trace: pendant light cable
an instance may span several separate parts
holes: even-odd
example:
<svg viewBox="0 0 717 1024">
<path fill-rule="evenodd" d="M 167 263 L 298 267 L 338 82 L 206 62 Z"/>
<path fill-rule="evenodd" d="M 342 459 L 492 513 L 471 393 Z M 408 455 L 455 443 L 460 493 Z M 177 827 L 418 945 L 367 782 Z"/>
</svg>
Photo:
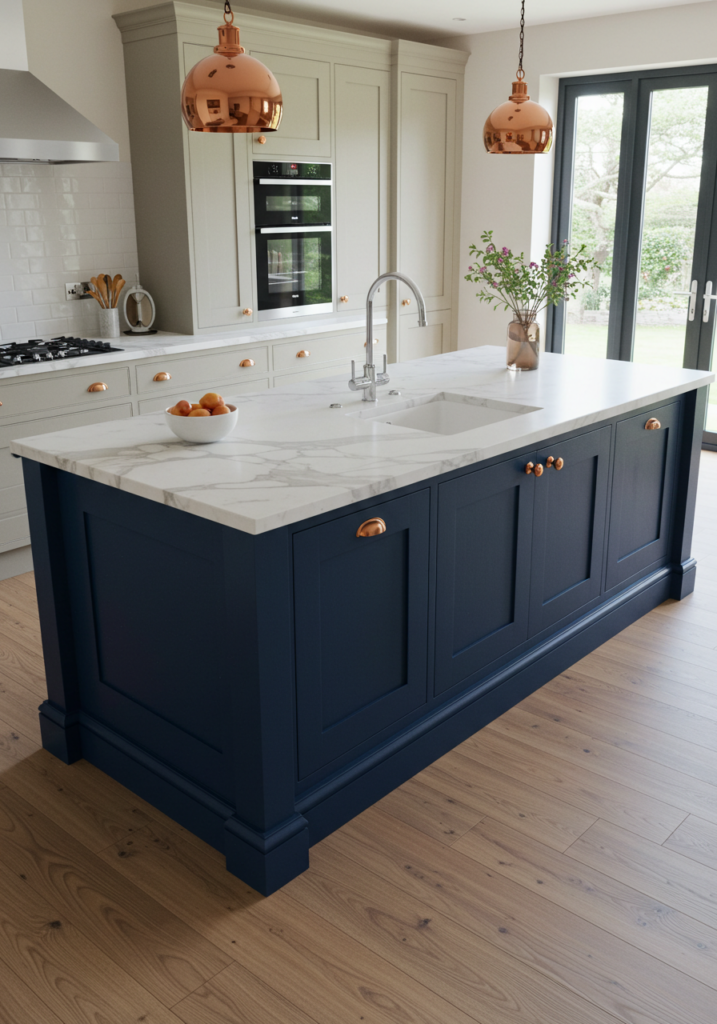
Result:
<svg viewBox="0 0 717 1024">
<path fill-rule="evenodd" d="M 516 76 L 519 81 L 523 80 L 525 76 L 523 69 L 524 30 L 525 18 L 525 0 L 521 0 L 521 11 L 520 30 L 519 61 Z M 226 0 L 226 6 L 228 6 L 228 0 Z"/>
<path fill-rule="evenodd" d="M 226 24 L 233 24 L 234 18 L 233 12 L 231 8 L 229 0 L 225 0 L 224 7 L 224 19 Z"/>
</svg>

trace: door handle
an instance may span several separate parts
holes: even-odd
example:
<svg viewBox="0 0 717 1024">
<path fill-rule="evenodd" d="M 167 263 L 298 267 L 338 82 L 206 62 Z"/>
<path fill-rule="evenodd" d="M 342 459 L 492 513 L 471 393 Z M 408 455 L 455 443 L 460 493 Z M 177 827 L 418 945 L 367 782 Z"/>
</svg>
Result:
<svg viewBox="0 0 717 1024">
<path fill-rule="evenodd" d="M 698 280 L 693 280 L 691 284 L 691 288 L 689 292 L 675 292 L 672 294 L 681 295 L 689 295 L 690 297 L 688 313 L 688 320 L 693 322 L 695 318 L 698 284 Z M 711 290 L 711 281 L 707 287 Z"/>
<path fill-rule="evenodd" d="M 712 288 L 713 286 L 712 281 L 706 281 L 705 292 L 703 296 L 703 308 L 702 319 L 704 323 L 708 322 L 710 313 L 710 306 L 711 300 L 717 300 L 717 292 L 712 293 Z"/>
</svg>

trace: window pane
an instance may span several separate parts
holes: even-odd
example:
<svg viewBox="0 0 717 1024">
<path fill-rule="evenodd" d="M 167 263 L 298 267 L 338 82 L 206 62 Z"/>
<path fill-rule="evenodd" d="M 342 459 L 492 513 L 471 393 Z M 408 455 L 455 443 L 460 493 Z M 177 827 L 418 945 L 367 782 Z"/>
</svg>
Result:
<svg viewBox="0 0 717 1024">
<path fill-rule="evenodd" d="M 652 98 L 641 246 L 638 298 L 632 361 L 679 367 L 683 365 L 690 285 L 701 174 L 703 144 L 708 94 L 708 86 L 654 91 Z"/>
<path fill-rule="evenodd" d="M 565 340 L 564 349 L 565 353 L 606 357 L 614 239 L 623 109 L 623 93 L 583 96 L 577 99 L 575 152 L 571 216 L 571 248 L 574 253 L 584 243 L 586 247 L 586 254 L 598 261 L 599 267 L 586 276 L 587 285 L 577 298 L 566 302 Z"/>
</svg>

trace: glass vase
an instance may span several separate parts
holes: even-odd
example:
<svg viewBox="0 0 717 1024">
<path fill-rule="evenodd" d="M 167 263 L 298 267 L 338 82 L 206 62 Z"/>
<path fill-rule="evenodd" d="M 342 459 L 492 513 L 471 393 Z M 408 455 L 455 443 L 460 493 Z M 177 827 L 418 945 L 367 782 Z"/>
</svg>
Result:
<svg viewBox="0 0 717 1024">
<path fill-rule="evenodd" d="M 526 311 L 520 311 L 508 325 L 507 338 L 506 362 L 509 369 L 514 370 L 533 370 L 538 369 L 540 344 L 540 336 L 539 325 L 535 322 L 535 318 Z"/>
</svg>

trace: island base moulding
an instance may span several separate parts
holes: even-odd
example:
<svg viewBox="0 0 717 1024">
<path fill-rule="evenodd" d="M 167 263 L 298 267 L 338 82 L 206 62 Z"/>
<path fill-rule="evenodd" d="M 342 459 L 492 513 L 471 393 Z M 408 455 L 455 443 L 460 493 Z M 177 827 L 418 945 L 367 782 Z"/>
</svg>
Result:
<svg viewBox="0 0 717 1024">
<path fill-rule="evenodd" d="M 308 867 L 311 846 L 666 599 L 685 597 L 695 586 L 695 563 L 690 550 L 706 386 L 553 437 L 538 448 L 519 449 L 256 536 L 26 457 L 24 466 L 48 690 L 40 711 L 43 746 L 66 763 L 85 758 L 226 855 L 227 869 L 267 896 Z M 494 523 L 495 536 L 472 547 L 472 524 Z M 350 644 L 369 620 L 370 647 L 358 658 Z M 361 536 L 361 524 L 379 517 L 387 527 L 381 534 Z M 539 478 L 524 471 L 529 463 L 549 466 Z M 661 431 L 643 429 L 650 415 L 659 418 Z M 449 558 L 453 542 L 459 543 L 460 559 Z"/>
</svg>

